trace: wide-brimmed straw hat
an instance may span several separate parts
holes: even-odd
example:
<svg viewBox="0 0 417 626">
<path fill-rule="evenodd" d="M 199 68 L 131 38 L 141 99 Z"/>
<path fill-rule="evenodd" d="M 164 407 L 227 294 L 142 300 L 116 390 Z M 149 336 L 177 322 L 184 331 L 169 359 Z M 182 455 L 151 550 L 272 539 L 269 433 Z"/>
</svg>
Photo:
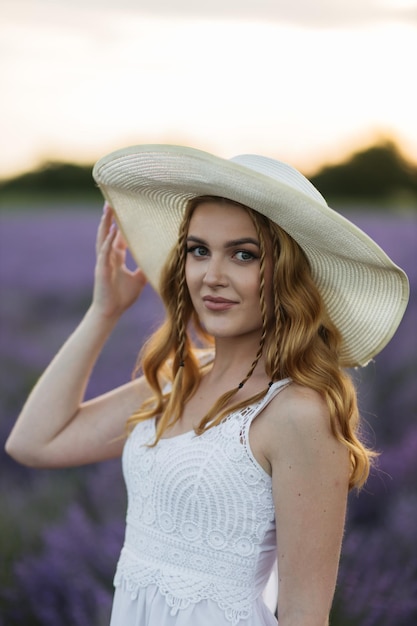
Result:
<svg viewBox="0 0 417 626">
<path fill-rule="evenodd" d="M 129 147 L 112 153 L 99 160 L 94 167 L 93 175 L 105 198 L 114 209 L 119 226 L 135 260 L 144 271 L 151 285 L 157 290 L 162 267 L 176 242 L 180 223 L 189 198 L 204 195 L 220 196 L 239 202 L 259 212 L 275 222 L 297 241 L 308 258 L 313 276 L 332 320 L 341 333 L 343 341 L 341 359 L 343 366 L 364 365 L 388 343 L 399 325 L 408 301 L 409 289 L 406 274 L 393 263 L 377 244 L 352 223 L 330 208 L 322 196 L 304 176 L 287 164 L 263 156 L 243 155 L 227 160 L 196 149 L 170 145 L 142 145 Z"/>
</svg>

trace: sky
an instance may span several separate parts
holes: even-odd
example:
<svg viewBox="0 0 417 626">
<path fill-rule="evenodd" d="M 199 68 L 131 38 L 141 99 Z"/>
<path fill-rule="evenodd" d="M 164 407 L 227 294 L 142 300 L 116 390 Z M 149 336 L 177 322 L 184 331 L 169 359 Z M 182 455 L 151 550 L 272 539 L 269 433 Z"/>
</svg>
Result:
<svg viewBox="0 0 417 626">
<path fill-rule="evenodd" d="M 0 0 L 0 178 L 7 178 L 51 160 L 74 161 L 89 164 L 112 150 L 139 143 L 177 143 L 196 147 L 227 158 L 242 153 L 258 153 L 284 160 L 311 174 L 324 163 L 337 162 L 355 150 L 392 136 L 408 158 L 417 161 L 417 83 L 415 76 L 417 53 L 417 0 Z"/>
</svg>

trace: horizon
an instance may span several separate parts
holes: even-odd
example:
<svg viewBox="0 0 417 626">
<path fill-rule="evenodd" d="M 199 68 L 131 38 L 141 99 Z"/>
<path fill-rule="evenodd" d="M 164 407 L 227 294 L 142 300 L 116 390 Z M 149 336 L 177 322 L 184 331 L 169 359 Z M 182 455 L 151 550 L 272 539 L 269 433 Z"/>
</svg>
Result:
<svg viewBox="0 0 417 626">
<path fill-rule="evenodd" d="M 308 179 L 318 175 L 327 168 L 332 168 L 342 166 L 346 164 L 356 155 L 373 148 L 381 148 L 385 146 L 392 147 L 404 160 L 406 165 L 417 166 L 417 158 L 414 160 L 404 152 L 401 145 L 392 137 L 379 137 L 374 142 L 357 145 L 349 152 L 340 155 L 338 159 L 317 164 L 315 168 L 306 173 L 300 170 Z M 3 178 L 0 172 L 0 185 L 9 183 L 27 175 L 42 173 L 49 168 L 72 166 L 88 170 L 94 168 L 94 162 L 79 160 L 52 159 L 36 163 L 31 168 L 20 171 Z"/>
</svg>

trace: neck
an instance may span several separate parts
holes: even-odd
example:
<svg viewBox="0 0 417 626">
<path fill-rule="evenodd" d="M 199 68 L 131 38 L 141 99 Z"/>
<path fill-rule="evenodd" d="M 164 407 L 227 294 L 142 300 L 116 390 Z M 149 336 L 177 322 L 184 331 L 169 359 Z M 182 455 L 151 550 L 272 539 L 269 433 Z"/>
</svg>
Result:
<svg viewBox="0 0 417 626">
<path fill-rule="evenodd" d="M 215 345 L 215 355 L 212 367 L 210 371 L 210 378 L 212 382 L 221 381 L 228 383 L 230 387 L 237 386 L 241 380 L 245 378 L 256 356 L 259 346 L 259 337 L 251 340 L 221 339 L 216 338 Z M 252 376 L 257 377 L 266 378 L 264 357 L 262 355 L 259 361 Z"/>
</svg>

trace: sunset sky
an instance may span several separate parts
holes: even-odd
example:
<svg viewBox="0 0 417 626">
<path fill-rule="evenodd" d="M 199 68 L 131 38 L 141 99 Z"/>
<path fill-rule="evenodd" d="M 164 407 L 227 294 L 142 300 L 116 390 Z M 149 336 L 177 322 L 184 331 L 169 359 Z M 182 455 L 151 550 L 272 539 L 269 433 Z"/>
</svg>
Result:
<svg viewBox="0 0 417 626">
<path fill-rule="evenodd" d="M 284 159 L 308 173 L 324 163 L 344 158 L 352 149 L 374 142 L 378 137 L 394 136 L 407 156 L 417 161 L 417 89 L 415 76 L 417 56 L 417 0 L 21 0 L 0 0 L 0 178 L 5 178 L 50 159 L 90 163 L 111 150 L 135 143 L 183 143 L 227 157 L 248 151 Z"/>
</svg>

